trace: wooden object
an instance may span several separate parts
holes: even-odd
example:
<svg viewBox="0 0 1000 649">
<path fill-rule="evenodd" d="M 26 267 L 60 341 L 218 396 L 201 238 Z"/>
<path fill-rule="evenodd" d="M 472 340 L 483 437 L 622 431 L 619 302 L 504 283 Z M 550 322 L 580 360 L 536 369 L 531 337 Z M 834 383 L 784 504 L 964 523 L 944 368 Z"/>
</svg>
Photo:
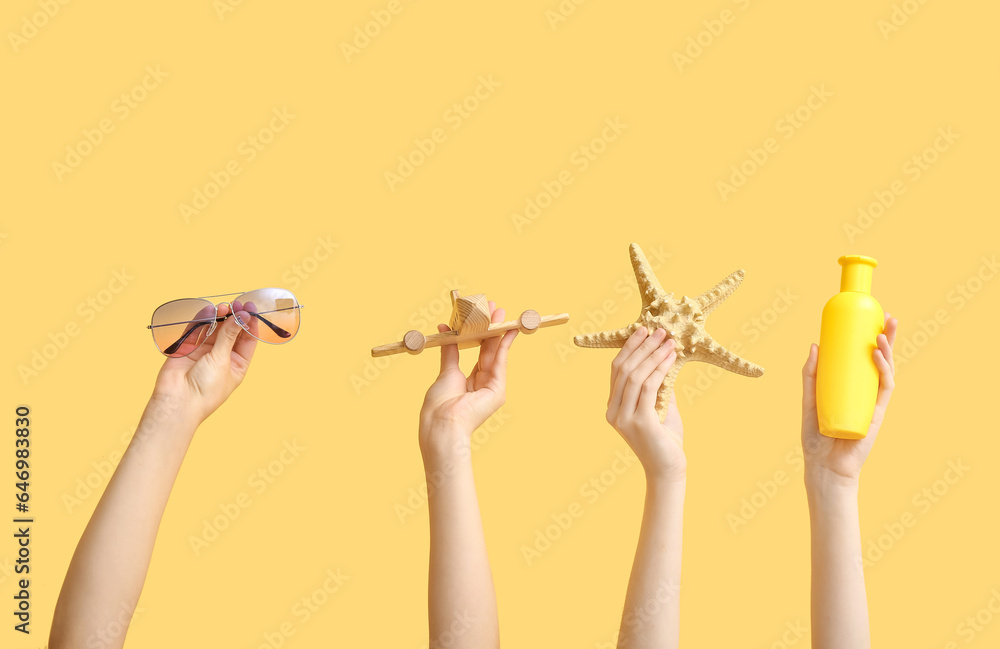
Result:
<svg viewBox="0 0 1000 649">
<path fill-rule="evenodd" d="M 731 274 L 711 289 L 692 299 L 686 296 L 676 299 L 662 288 L 640 247 L 634 243 L 630 245 L 630 256 L 642 301 L 642 306 L 638 321 L 620 329 L 574 336 L 574 343 L 579 346 L 593 348 L 621 348 L 629 337 L 640 327 L 646 327 L 650 334 L 657 328 L 667 329 L 669 338 L 675 339 L 677 359 L 666 376 L 657 394 L 656 409 L 662 420 L 665 414 L 676 377 L 683 365 L 689 361 L 707 362 L 734 373 L 751 377 L 760 377 L 764 372 L 763 368 L 740 357 L 714 341 L 704 328 L 706 318 L 740 286 L 745 274 L 742 269 Z"/>
<path fill-rule="evenodd" d="M 457 344 L 460 349 L 477 345 L 481 340 L 502 335 L 507 331 L 516 329 L 525 334 L 531 334 L 543 327 L 559 325 L 568 322 L 570 316 L 564 313 L 555 315 L 542 316 L 536 311 L 530 309 L 523 312 L 518 319 L 499 323 L 491 323 L 491 316 L 485 295 L 460 296 L 456 290 L 451 292 L 453 310 L 449 322 L 451 331 L 427 335 L 415 330 L 407 331 L 402 341 L 379 346 L 372 349 L 371 353 L 374 358 L 400 353 L 418 354 L 427 348 L 453 344 Z"/>
<path fill-rule="evenodd" d="M 451 297 L 453 311 L 448 325 L 452 330 L 467 333 L 479 333 L 487 330 L 491 322 L 491 317 L 488 306 L 488 302 L 484 294 L 460 297 L 458 290 L 452 290 Z"/>
</svg>

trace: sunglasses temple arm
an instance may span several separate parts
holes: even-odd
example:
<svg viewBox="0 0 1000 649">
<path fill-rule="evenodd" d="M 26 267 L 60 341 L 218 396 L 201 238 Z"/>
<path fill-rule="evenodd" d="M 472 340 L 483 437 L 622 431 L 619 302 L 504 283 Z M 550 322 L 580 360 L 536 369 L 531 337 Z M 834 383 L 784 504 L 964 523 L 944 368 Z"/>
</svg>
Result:
<svg viewBox="0 0 1000 649">
<path fill-rule="evenodd" d="M 291 336 L 289 332 L 282 328 L 272 323 L 259 314 L 252 313 L 248 314 L 255 317 L 266 325 L 275 333 L 279 336 L 283 338 L 287 338 Z"/>
</svg>

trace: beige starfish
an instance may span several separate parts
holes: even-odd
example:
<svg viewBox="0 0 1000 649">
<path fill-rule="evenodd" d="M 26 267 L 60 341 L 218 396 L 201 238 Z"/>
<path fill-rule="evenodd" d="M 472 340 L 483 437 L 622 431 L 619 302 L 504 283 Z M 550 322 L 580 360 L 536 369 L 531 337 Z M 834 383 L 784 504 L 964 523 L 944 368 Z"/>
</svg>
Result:
<svg viewBox="0 0 1000 649">
<path fill-rule="evenodd" d="M 740 286 L 745 274 L 742 269 L 731 274 L 711 289 L 692 299 L 684 295 L 679 301 L 663 290 L 640 247 L 634 243 L 630 246 L 631 261 L 642 300 L 642 307 L 637 322 L 620 329 L 574 336 L 574 343 L 579 346 L 593 348 L 621 348 L 632 333 L 644 325 L 651 334 L 657 328 L 667 329 L 668 337 L 675 340 L 677 357 L 657 394 L 656 409 L 662 420 L 665 413 L 676 377 L 683 365 L 689 361 L 707 362 L 740 375 L 758 377 L 764 373 L 763 368 L 740 357 L 714 341 L 704 328 L 706 316 L 714 310 Z"/>
</svg>

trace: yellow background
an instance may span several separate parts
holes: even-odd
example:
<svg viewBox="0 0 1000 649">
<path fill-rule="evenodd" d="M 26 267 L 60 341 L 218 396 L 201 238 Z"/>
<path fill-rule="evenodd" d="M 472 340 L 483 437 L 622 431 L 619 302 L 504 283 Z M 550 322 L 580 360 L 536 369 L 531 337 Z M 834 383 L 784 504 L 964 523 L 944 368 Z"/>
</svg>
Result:
<svg viewBox="0 0 1000 649">
<path fill-rule="evenodd" d="M 617 630 L 641 513 L 643 477 L 635 464 L 592 504 L 579 491 L 628 449 L 603 419 L 611 350 L 563 350 L 582 324 L 626 325 L 638 309 L 626 252 L 630 241 L 670 254 L 656 269 L 665 289 L 693 296 L 737 268 L 747 269 L 745 284 L 708 322 L 709 332 L 767 370 L 762 379 L 709 375 L 704 364 L 687 367 L 678 382 L 690 472 L 686 505 L 682 645 L 770 647 L 809 612 L 808 518 L 798 464 L 800 367 L 818 332 L 821 307 L 839 286 L 838 255 L 857 252 L 878 258 L 873 294 L 900 320 L 900 338 L 915 345 L 864 476 L 860 499 L 865 548 L 909 511 L 918 521 L 866 571 L 874 645 L 936 648 L 966 640 L 957 626 L 985 606 L 1000 580 L 995 536 L 997 428 L 994 412 L 998 281 L 975 281 L 983 257 L 998 253 L 996 4 L 928 2 L 887 35 L 893 2 L 584 3 L 553 28 L 547 15 L 558 2 L 410 3 L 350 62 L 341 48 L 388 2 L 243 2 L 221 16 L 210 0 L 151 5 L 121 1 L 68 3 L 18 47 L 5 35 L 1 83 L 5 93 L 0 269 L 5 279 L 3 405 L 9 430 L 19 402 L 33 409 L 33 635 L 1 630 L 5 648 L 42 647 L 65 569 L 105 481 L 70 513 L 63 499 L 115 452 L 141 412 L 161 360 L 144 328 L 154 307 L 170 299 L 271 286 L 292 288 L 306 306 L 299 338 L 283 348 L 260 345 L 247 383 L 199 430 L 170 499 L 128 646 L 257 646 L 285 620 L 296 628 L 286 647 L 353 646 L 419 647 L 426 643 L 427 507 L 400 521 L 396 510 L 423 481 L 415 424 L 423 393 L 437 371 L 435 352 L 374 365 L 368 350 L 422 324 L 421 308 L 446 321 L 440 300 L 454 280 L 467 293 L 484 292 L 510 311 L 570 312 L 571 324 L 518 339 L 512 351 L 505 418 L 475 453 L 477 484 L 498 594 L 503 642 L 508 647 L 604 647 Z M 243 169 L 202 213 L 185 221 L 178 207 L 233 158 Z M 188 541 L 243 490 L 253 503 L 198 557 Z M 510 216 L 566 168 L 574 179 L 538 218 L 518 231 Z M 725 201 L 716 185 L 770 136 L 780 148 Z M 521 550 L 575 501 L 585 512 L 529 567 Z M 437 127 L 447 137 L 394 192 L 384 175 Z M 61 181 L 51 166 L 106 117 L 116 128 Z M 303 625 L 290 611 L 337 567 L 351 579 Z M 293 439 L 307 449 L 258 496 L 246 480 Z M 17 370 L 71 321 L 82 328 L 37 376 L 23 381 Z M 907 190 L 852 242 L 844 228 L 897 179 Z M 296 117 L 251 162 L 238 149 L 283 106 Z M 584 172 L 570 158 L 615 117 L 628 126 Z M 157 64 L 169 75 L 124 119 L 111 106 Z M 903 172 L 908 159 L 932 146 L 940 127 L 961 136 L 915 181 Z M 972 468 L 924 513 L 913 501 L 958 458 Z M 481 74 L 502 84 L 455 130 L 445 112 L 475 90 Z M 779 470 L 790 477 L 736 533 L 729 518 Z M 90 323 L 77 311 L 123 268 L 134 277 Z M 807 100 L 815 85 L 833 94 L 786 140 L 777 123 Z M 725 9 L 733 18 L 683 70 L 674 59 Z M 19 33 L 40 4 L 13 0 L 1 11 L 3 31 Z M 994 646 L 1000 634 L 997 621 L 974 636 L 975 646 Z M 927 337 L 919 326 L 941 308 L 948 321 Z M 318 237 L 338 246 L 325 260 L 315 257 Z M 8 609 L 14 578 L 2 570 L 0 588 Z M 954 290 L 969 283 L 979 290 L 959 307 Z M 0 559 L 13 560 L 13 538 L 4 531 Z M 3 511 L 13 513 L 11 467 Z M 798 297 L 778 313 L 780 290 Z"/>
</svg>

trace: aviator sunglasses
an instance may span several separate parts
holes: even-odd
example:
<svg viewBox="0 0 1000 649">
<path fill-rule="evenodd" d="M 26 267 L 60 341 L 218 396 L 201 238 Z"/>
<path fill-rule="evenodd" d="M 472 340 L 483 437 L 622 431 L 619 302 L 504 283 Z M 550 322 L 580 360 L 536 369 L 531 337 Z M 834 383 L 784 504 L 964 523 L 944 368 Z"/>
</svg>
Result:
<svg viewBox="0 0 1000 649">
<path fill-rule="evenodd" d="M 151 323 L 147 328 L 152 331 L 154 343 L 160 352 L 169 357 L 185 357 L 200 347 L 213 332 L 218 324 L 234 315 L 238 324 L 250 335 L 260 341 L 272 344 L 283 344 L 295 337 L 300 325 L 300 305 L 294 295 L 288 290 L 275 288 L 265 288 L 241 293 L 233 293 L 174 300 L 159 306 L 153 313 Z M 229 305 L 230 313 L 225 316 L 218 316 L 218 305 L 208 298 L 238 296 L 230 301 L 220 302 Z"/>
</svg>

